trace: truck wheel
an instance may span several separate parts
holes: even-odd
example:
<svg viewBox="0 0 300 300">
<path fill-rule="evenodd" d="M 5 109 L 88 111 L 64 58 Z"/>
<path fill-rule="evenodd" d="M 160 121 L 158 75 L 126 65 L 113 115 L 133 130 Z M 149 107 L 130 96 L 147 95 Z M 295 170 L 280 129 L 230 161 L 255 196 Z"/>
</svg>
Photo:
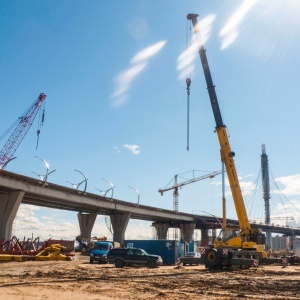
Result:
<svg viewBox="0 0 300 300">
<path fill-rule="evenodd" d="M 151 268 L 155 268 L 156 266 L 156 261 L 154 260 L 149 260 L 147 263 L 148 267 Z"/>
<path fill-rule="evenodd" d="M 203 259 L 204 259 L 205 264 L 209 265 L 210 266 L 214 266 L 218 264 L 220 260 L 220 258 L 218 252 L 214 249 L 209 249 L 204 255 Z"/>
<path fill-rule="evenodd" d="M 124 262 L 120 259 L 116 259 L 115 262 L 115 267 L 118 268 L 123 268 L 124 264 Z"/>
</svg>

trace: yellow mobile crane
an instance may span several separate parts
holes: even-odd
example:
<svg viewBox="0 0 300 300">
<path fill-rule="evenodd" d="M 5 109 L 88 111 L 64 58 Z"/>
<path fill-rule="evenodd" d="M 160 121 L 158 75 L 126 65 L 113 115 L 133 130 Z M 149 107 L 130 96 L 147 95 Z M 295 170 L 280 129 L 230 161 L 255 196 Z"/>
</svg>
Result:
<svg viewBox="0 0 300 300">
<path fill-rule="evenodd" d="M 209 96 L 215 120 L 216 125 L 215 129 L 217 134 L 220 146 L 221 161 L 225 164 L 227 174 L 236 211 L 239 224 L 239 228 L 228 228 L 225 221 L 226 217 L 223 212 L 224 223 L 222 229 L 218 237 L 215 239 L 214 244 L 206 248 L 202 256 L 207 268 L 220 268 L 227 267 L 235 270 L 241 268 L 253 266 L 258 266 L 260 259 L 267 256 L 264 250 L 265 236 L 260 229 L 252 229 L 249 222 L 235 166 L 234 159 L 235 153 L 231 150 L 226 127 L 223 122 L 218 102 L 214 84 L 213 83 L 205 50 L 201 40 L 197 18 L 198 14 L 188 14 L 187 19 L 191 21 L 198 45 L 200 58 L 207 86 Z"/>
</svg>

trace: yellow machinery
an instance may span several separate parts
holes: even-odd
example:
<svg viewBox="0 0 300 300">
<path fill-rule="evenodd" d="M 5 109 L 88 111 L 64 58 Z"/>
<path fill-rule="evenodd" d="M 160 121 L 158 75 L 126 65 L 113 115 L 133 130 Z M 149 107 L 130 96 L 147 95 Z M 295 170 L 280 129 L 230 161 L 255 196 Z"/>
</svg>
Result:
<svg viewBox="0 0 300 300">
<path fill-rule="evenodd" d="M 51 246 L 47 247 L 35 255 L 28 255 L 0 254 L 0 261 L 17 261 L 19 262 L 31 260 L 39 261 L 56 260 L 64 260 L 68 261 L 72 260 L 72 256 L 70 255 L 66 255 L 63 253 L 66 249 L 67 248 L 59 244 L 52 244 Z"/>
<path fill-rule="evenodd" d="M 71 256 L 67 256 L 61 252 L 67 248 L 58 244 L 52 244 L 51 246 L 47 247 L 39 253 L 33 257 L 33 260 L 43 261 L 48 260 L 72 260 L 72 258 Z"/>
<path fill-rule="evenodd" d="M 218 138 L 220 146 L 221 161 L 225 166 L 237 215 L 239 224 L 239 228 L 227 228 L 226 223 L 225 208 L 225 200 L 223 197 L 223 228 L 211 247 L 207 247 L 203 256 L 207 268 L 216 268 L 229 267 L 233 269 L 245 268 L 253 265 L 257 266 L 260 259 L 266 257 L 266 252 L 264 251 L 265 237 L 262 233 L 261 229 L 252 229 L 249 222 L 242 195 L 233 157 L 236 155 L 231 149 L 226 128 L 223 122 L 219 106 L 206 55 L 201 39 L 197 20 L 198 14 L 188 14 L 186 18 L 192 22 L 194 31 L 199 48 L 199 54 L 205 77 L 208 92 L 216 124 L 215 128 Z"/>
<path fill-rule="evenodd" d="M 31 258 L 27 255 L 16 255 L 4 254 L 0 254 L 0 261 L 16 261 L 20 262 L 25 261 L 27 261 Z"/>
</svg>

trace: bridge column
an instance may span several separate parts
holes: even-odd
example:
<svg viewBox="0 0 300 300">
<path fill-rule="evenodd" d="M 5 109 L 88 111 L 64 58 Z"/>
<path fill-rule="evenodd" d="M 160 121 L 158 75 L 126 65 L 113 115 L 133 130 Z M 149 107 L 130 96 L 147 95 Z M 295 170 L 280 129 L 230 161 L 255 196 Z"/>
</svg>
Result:
<svg viewBox="0 0 300 300">
<path fill-rule="evenodd" d="M 264 232 L 266 232 L 266 243 L 268 246 L 270 250 L 272 247 L 272 233 L 270 229 L 268 229 Z"/>
<path fill-rule="evenodd" d="M 193 233 L 196 226 L 196 223 L 194 222 L 190 222 L 192 223 L 184 223 L 180 224 L 180 228 L 183 236 L 184 241 L 187 242 L 192 241 Z"/>
<path fill-rule="evenodd" d="M 209 241 L 208 230 L 209 229 L 201 229 L 201 247 L 205 247 L 208 246 Z"/>
<path fill-rule="evenodd" d="M 131 215 L 130 211 L 129 213 L 118 213 L 110 215 L 111 222 L 113 231 L 113 240 L 116 242 L 120 243 L 121 247 L 122 246 L 125 238 L 125 232 Z"/>
<path fill-rule="evenodd" d="M 14 220 L 20 204 L 21 203 L 24 196 L 25 192 L 21 191 L 15 191 L 8 194 L 0 194 L 0 239 L 3 238 L 7 240 L 11 239 L 13 222 Z"/>
<path fill-rule="evenodd" d="M 85 238 L 88 239 L 92 238 L 91 237 L 91 233 L 96 219 L 97 215 L 96 213 L 82 214 L 84 213 L 79 213 L 77 214 L 79 223 L 80 231 L 80 235 Z"/>
<path fill-rule="evenodd" d="M 169 224 L 167 223 L 162 223 L 154 222 L 152 225 L 155 227 L 157 234 L 158 239 L 161 240 L 166 240 L 167 238 L 167 233 L 169 228 Z"/>
</svg>

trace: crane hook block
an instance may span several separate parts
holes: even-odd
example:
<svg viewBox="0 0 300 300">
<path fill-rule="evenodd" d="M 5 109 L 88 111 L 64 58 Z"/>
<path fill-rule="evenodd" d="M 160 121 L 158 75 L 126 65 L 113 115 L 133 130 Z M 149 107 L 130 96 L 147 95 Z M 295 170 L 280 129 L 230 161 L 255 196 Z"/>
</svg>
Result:
<svg viewBox="0 0 300 300">
<path fill-rule="evenodd" d="M 189 87 L 191 83 L 191 79 L 189 78 L 187 78 L 186 81 L 187 87 Z"/>
</svg>

